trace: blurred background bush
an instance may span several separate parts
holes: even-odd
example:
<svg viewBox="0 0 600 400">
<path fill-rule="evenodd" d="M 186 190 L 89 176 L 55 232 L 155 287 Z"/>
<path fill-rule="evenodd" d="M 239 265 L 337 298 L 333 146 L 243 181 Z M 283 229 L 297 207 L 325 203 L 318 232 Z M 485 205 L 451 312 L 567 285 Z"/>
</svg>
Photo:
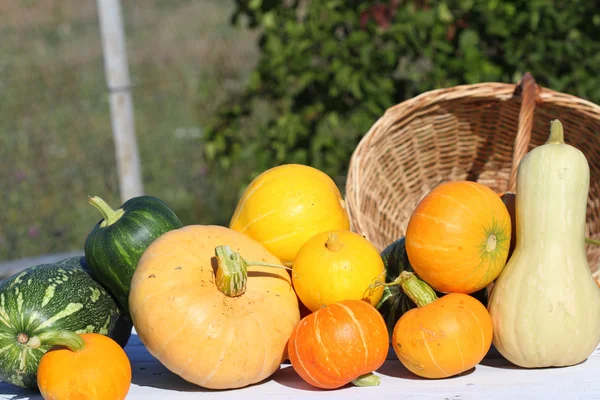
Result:
<svg viewBox="0 0 600 400">
<path fill-rule="evenodd" d="M 541 85 L 600 103 L 600 10 L 590 1 L 504 0 L 475 1 L 257 0 L 123 0 L 123 6 L 138 140 L 146 193 L 164 199 L 185 223 L 227 224 L 241 191 L 259 172 L 282 163 L 298 162 L 318 167 L 333 177 L 343 190 L 350 155 L 360 139 L 387 107 L 434 88 L 487 81 L 516 82 L 529 70 Z M 87 202 L 87 195 L 99 195 L 116 207 L 120 204 L 96 6 L 93 0 L 1 0 L 0 9 L 0 261 L 80 249 L 99 215 Z"/>
</svg>

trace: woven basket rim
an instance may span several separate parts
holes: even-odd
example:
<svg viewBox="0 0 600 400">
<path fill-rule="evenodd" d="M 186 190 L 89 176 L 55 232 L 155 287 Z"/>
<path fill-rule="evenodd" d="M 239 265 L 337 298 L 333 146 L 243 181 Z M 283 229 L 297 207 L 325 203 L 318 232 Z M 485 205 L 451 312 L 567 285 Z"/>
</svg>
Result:
<svg viewBox="0 0 600 400">
<path fill-rule="evenodd" d="M 527 72 L 520 83 L 485 82 L 473 84 L 466 84 L 430 90 L 391 106 L 377 119 L 359 141 L 350 158 L 344 196 L 351 223 L 351 229 L 365 236 L 375 235 L 379 246 L 384 246 L 379 236 L 388 234 L 386 226 L 374 227 L 368 215 L 380 212 L 369 210 L 378 207 L 377 200 L 370 198 L 363 203 L 370 186 L 383 184 L 379 182 L 374 183 L 368 179 L 372 171 L 369 163 L 378 163 L 372 153 L 378 154 L 385 153 L 390 145 L 394 145 L 395 141 L 386 141 L 387 135 L 403 135 L 405 141 L 412 133 L 403 128 L 421 118 L 437 118 L 438 114 L 452 114 L 466 107 L 474 109 L 492 107 L 496 104 L 511 109 L 510 118 L 515 118 L 514 111 L 518 107 L 518 121 L 511 120 L 512 125 L 517 122 L 517 128 L 511 128 L 504 141 L 501 153 L 508 157 L 509 143 L 505 140 L 512 140 L 512 161 L 507 186 L 512 192 L 516 173 L 516 166 L 530 147 L 530 143 L 536 112 L 561 119 L 560 115 L 567 119 L 586 120 L 585 124 L 592 124 L 593 128 L 586 126 L 584 131 L 589 134 L 597 133 L 600 123 L 600 105 L 574 95 L 542 87 Z M 594 277 L 600 277 L 600 250 L 587 249 L 586 252 Z M 597 214 L 587 227 L 593 236 L 599 234 L 600 218 Z M 377 214 L 375 223 L 386 224 L 390 218 L 400 217 L 403 223 L 407 213 L 402 212 L 398 215 L 388 215 L 382 219 Z M 394 188 L 388 185 L 385 196 L 393 196 Z M 363 213 L 363 206 L 370 209 Z M 536 132 L 538 136 L 540 128 L 538 124 Z M 505 180 L 504 174 L 500 179 Z"/>
<path fill-rule="evenodd" d="M 512 98 L 520 99 L 518 92 L 519 84 L 514 84 L 498 82 L 484 82 L 473 84 L 465 84 L 429 90 L 387 108 L 383 115 L 377 119 L 361 139 L 352 154 L 349 161 L 349 168 L 358 173 L 360 171 L 359 164 L 356 160 L 363 146 L 368 146 L 375 130 L 381 123 L 389 119 L 391 114 L 403 109 L 401 113 L 394 115 L 393 119 L 398 120 L 413 112 L 412 105 L 421 102 L 420 108 L 437 103 L 468 98 L 495 98 L 501 100 L 508 100 Z M 578 111 L 600 120 L 600 105 L 568 93 L 561 92 L 537 85 L 538 90 L 536 97 L 536 103 L 549 103 L 568 108 L 577 108 Z"/>
<path fill-rule="evenodd" d="M 507 101 L 513 99 L 521 102 L 520 84 L 497 82 L 483 82 L 472 84 L 465 84 L 429 90 L 387 108 L 383 115 L 377 119 L 361 139 L 350 157 L 345 191 L 344 195 L 351 221 L 360 224 L 360 215 L 354 215 L 360 207 L 360 191 L 352 189 L 360 186 L 360 182 L 363 168 L 361 154 L 365 153 L 374 137 L 374 132 L 381 129 L 381 125 L 401 120 L 425 107 L 431 106 L 440 103 L 468 98 L 479 99 L 495 99 L 499 101 Z M 571 108 L 594 119 L 600 120 L 600 106 L 592 102 L 570 94 L 553 90 L 536 84 L 536 104 L 542 104 L 546 103 L 566 108 Z"/>
</svg>

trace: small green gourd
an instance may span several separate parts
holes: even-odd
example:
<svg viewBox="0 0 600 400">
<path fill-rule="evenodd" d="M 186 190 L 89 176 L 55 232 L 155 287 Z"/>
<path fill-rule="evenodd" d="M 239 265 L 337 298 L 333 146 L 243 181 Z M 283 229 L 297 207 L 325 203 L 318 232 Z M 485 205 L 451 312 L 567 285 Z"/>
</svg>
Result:
<svg viewBox="0 0 600 400">
<path fill-rule="evenodd" d="M 171 230 L 181 228 L 183 225 L 177 216 L 162 200 L 152 196 L 145 195 L 132 198 L 123 203 L 117 210 L 113 210 L 102 198 L 96 196 L 88 198 L 88 202 L 92 205 L 101 213 L 103 218 L 98 221 L 87 237 L 84 246 L 84 251 L 89 267 L 95 278 L 99 282 L 112 294 L 124 310 L 125 314 L 129 316 L 128 300 L 130 289 L 131 280 L 141 256 L 147 247 L 158 237 Z"/>
</svg>

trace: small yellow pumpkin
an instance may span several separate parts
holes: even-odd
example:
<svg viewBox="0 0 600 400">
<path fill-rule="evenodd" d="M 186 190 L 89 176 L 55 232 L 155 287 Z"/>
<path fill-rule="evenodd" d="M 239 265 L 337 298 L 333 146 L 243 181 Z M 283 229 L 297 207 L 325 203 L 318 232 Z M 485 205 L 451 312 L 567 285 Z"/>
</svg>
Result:
<svg viewBox="0 0 600 400">
<path fill-rule="evenodd" d="M 350 222 L 344 201 L 337 186 L 329 176 L 321 171 L 310 166 L 295 164 L 286 164 L 267 170 L 253 180 L 240 198 L 229 225 L 231 229 L 246 234 L 260 243 L 286 266 L 290 266 L 299 248 L 309 239 L 317 233 L 332 230 L 350 229 Z"/>
<path fill-rule="evenodd" d="M 383 286 L 376 283 L 385 281 L 385 269 L 383 261 L 377 249 L 364 237 L 354 232 L 345 230 L 318 233 L 308 240 L 299 250 L 292 266 L 292 273 L 293 285 L 300 300 L 308 309 L 314 312 L 322 307 L 345 300 L 364 300 L 376 307 L 383 294 Z"/>
</svg>

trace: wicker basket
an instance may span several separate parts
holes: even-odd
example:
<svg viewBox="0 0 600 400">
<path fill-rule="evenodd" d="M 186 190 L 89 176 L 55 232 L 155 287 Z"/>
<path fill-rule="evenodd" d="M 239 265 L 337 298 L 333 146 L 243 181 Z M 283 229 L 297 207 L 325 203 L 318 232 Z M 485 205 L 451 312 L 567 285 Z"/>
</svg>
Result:
<svg viewBox="0 0 600 400">
<path fill-rule="evenodd" d="M 590 189 L 587 214 L 587 236 L 595 239 L 600 237 L 600 113 L 600 106 L 573 96 L 539 87 L 530 74 L 526 74 L 519 84 L 488 83 L 459 86 L 427 92 L 388 109 L 360 141 L 351 158 L 346 185 L 346 199 L 353 230 L 365 236 L 380 250 L 404 235 L 410 215 L 421 198 L 437 185 L 445 181 L 468 180 L 480 182 L 498 192 L 514 190 L 518 163 L 527 152 L 548 140 L 550 120 L 558 118 L 565 128 L 565 141 L 579 148 L 586 156 L 590 165 Z M 597 277 L 600 246 L 587 246 L 586 250 L 591 271 Z"/>
</svg>

